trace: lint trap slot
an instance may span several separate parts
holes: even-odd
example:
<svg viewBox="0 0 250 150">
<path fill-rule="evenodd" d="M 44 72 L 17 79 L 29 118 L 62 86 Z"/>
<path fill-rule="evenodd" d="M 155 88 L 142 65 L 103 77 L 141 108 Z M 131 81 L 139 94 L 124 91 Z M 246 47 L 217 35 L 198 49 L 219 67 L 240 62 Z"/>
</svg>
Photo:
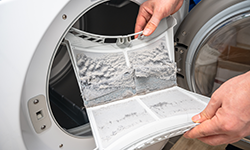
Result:
<svg viewBox="0 0 250 150">
<path fill-rule="evenodd" d="M 86 32 L 73 27 L 72 27 L 69 32 L 78 37 L 82 38 L 82 39 L 97 43 L 104 44 L 113 43 L 117 43 L 118 46 L 123 46 L 121 45 L 129 46 L 130 43 L 135 36 L 138 35 L 138 39 L 143 39 L 144 35 L 142 33 L 144 32 L 142 31 L 135 33 L 127 35 L 113 36 L 99 35 L 91 33 Z"/>
</svg>

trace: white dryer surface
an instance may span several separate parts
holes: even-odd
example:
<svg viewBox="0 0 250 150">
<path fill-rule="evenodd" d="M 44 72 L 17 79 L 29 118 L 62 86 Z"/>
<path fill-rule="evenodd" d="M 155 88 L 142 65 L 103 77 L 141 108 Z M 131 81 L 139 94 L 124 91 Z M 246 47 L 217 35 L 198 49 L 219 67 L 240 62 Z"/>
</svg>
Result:
<svg viewBox="0 0 250 150">
<path fill-rule="evenodd" d="M 108 104 L 87 108 L 88 115 L 96 144 L 99 149 L 141 149 L 149 146 L 165 139 L 182 134 L 197 125 L 190 120 L 192 116 L 200 112 L 205 108 L 207 101 L 197 97 L 192 93 L 176 86 L 171 88 L 140 96 L 137 96 L 123 100 L 113 102 Z"/>
</svg>

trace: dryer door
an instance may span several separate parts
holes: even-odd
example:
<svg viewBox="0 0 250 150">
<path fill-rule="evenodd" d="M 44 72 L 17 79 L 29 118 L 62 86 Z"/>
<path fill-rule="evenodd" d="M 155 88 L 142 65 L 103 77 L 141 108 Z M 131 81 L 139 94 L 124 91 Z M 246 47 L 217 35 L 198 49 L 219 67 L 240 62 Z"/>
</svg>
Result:
<svg viewBox="0 0 250 150">
<path fill-rule="evenodd" d="M 249 42 L 250 36 L 250 1 L 234 0 L 222 0 L 220 1 L 202 1 L 190 12 L 180 26 L 175 36 L 176 46 L 176 55 L 175 55 L 178 68 L 178 84 L 182 87 L 206 96 L 211 96 L 214 91 L 225 81 L 237 75 L 247 72 L 250 68 L 250 63 L 249 59 L 250 55 L 250 46 Z"/>
<path fill-rule="evenodd" d="M 250 38 L 250 1 L 232 0 L 208 1 L 204 0 L 199 3 L 188 15 L 182 23 L 176 33 L 175 38 L 176 45 L 175 49 L 176 55 L 175 54 L 178 70 L 178 85 L 184 88 L 206 96 L 211 96 L 214 91 L 224 82 L 233 77 L 244 73 L 250 70 L 250 46 L 249 42 Z M 238 142 L 236 145 L 244 149 L 249 149 L 250 145 L 245 142 Z"/>
</svg>

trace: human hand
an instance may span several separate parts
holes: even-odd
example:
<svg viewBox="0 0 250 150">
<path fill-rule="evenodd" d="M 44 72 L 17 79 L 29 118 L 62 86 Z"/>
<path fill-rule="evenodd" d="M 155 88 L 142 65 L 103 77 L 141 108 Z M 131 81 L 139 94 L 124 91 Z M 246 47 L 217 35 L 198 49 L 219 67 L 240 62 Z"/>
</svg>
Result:
<svg viewBox="0 0 250 150">
<path fill-rule="evenodd" d="M 143 34 L 146 36 L 148 36 L 153 33 L 161 20 L 162 19 L 178 11 L 181 7 L 183 3 L 183 0 L 149 0 L 145 2 L 140 6 L 140 7 L 136 22 L 135 29 L 135 33 L 136 33 L 143 30 Z"/>
<path fill-rule="evenodd" d="M 200 123 L 199 125 L 184 134 L 184 137 L 189 138 L 196 138 L 203 142 L 214 146 L 216 145 L 233 143 L 238 141 L 242 138 L 246 136 L 250 135 L 250 71 L 244 74 L 233 78 L 222 84 L 220 88 L 214 92 L 212 96 L 210 101 L 205 109 L 199 114 L 194 116 L 192 119 L 195 122 Z"/>
</svg>

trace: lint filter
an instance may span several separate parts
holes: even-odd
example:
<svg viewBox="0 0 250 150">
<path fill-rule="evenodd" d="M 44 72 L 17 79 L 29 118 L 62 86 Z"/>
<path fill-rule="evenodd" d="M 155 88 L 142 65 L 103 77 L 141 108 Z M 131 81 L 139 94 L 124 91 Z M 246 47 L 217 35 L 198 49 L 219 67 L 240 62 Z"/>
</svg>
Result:
<svg viewBox="0 0 250 150">
<path fill-rule="evenodd" d="M 209 98 L 186 90 L 177 86 L 177 80 L 176 76 L 177 70 L 174 54 L 173 29 L 176 23 L 175 17 L 169 16 L 161 21 L 155 32 L 151 35 L 146 37 L 140 32 L 134 34 L 118 36 L 105 36 L 88 33 L 72 27 L 67 34 L 63 43 L 68 49 L 83 101 L 86 108 L 93 135 L 96 143 L 96 150 L 125 150 L 129 149 L 134 150 L 143 149 L 158 142 L 162 141 L 175 136 L 180 135 L 198 125 L 192 122 L 191 117 L 196 114 L 200 113 L 207 105 Z M 135 34 L 139 37 L 134 39 Z"/>
</svg>

